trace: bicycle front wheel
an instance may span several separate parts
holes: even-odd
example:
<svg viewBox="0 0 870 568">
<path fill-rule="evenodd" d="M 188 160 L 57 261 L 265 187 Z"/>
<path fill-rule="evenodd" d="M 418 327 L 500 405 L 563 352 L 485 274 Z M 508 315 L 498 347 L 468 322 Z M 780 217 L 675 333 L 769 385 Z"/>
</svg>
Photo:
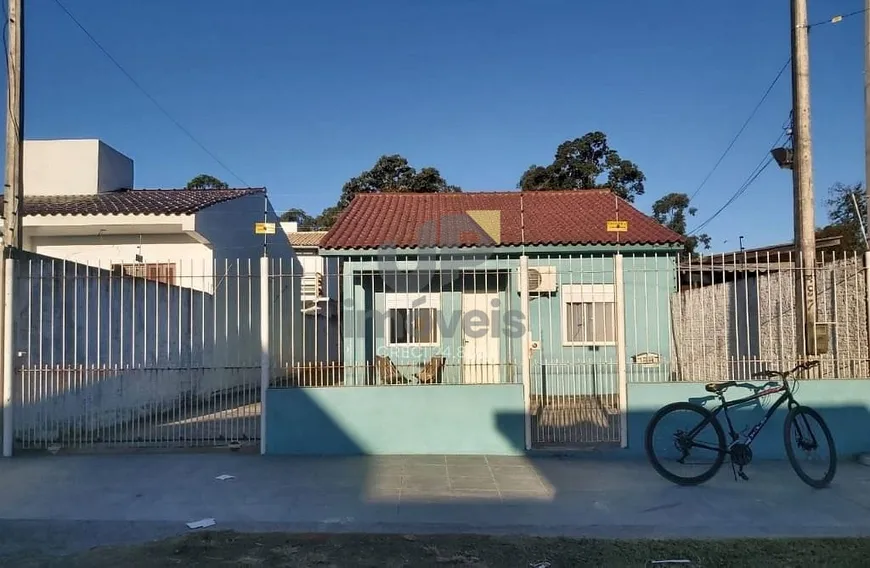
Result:
<svg viewBox="0 0 870 568">
<path fill-rule="evenodd" d="M 821 489 L 828 486 L 836 474 L 837 456 L 833 438 L 828 427 L 819 413 L 810 407 L 802 406 L 795 406 L 789 412 L 786 418 L 784 432 L 785 447 L 789 462 L 800 479 L 812 487 Z M 798 458 L 807 458 L 805 463 Z"/>
<path fill-rule="evenodd" d="M 648 424 L 645 435 L 645 448 L 648 459 L 657 473 L 673 483 L 681 485 L 697 485 L 705 482 L 715 475 L 723 464 L 726 453 L 726 443 L 723 429 L 712 413 L 704 407 L 688 402 L 677 402 L 662 407 L 653 417 Z"/>
</svg>

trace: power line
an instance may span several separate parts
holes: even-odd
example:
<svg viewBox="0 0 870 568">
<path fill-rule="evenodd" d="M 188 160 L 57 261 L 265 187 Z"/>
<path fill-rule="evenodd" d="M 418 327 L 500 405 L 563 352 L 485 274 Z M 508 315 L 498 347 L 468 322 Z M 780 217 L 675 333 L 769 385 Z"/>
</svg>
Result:
<svg viewBox="0 0 870 568">
<path fill-rule="evenodd" d="M 827 20 L 819 21 L 815 23 L 807 25 L 807 28 L 810 29 L 817 26 L 828 24 L 835 24 L 840 22 L 845 19 L 865 13 L 867 10 L 867 8 L 840 15 L 836 15 L 831 18 Z"/>
<path fill-rule="evenodd" d="M 767 98 L 791 62 L 790 56 L 785 63 L 780 69 L 750 114 L 728 145 L 713 167 L 705 177 L 690 197 L 690 201 L 696 197 L 728 154 Z"/>
<path fill-rule="evenodd" d="M 216 162 L 220 166 L 245 186 L 250 185 L 221 160 L 216 154 L 211 151 L 165 109 L 108 51 L 85 27 L 70 11 L 60 0 L 53 0 L 102 53 L 132 82 L 134 86 L 152 102 L 156 108 L 160 111 L 180 130 Z"/>
<path fill-rule="evenodd" d="M 754 108 L 714 165 L 690 197 L 690 202 L 700 192 L 718 168 L 724 159 L 729 153 L 735 144 L 779 80 L 791 62 L 791 58 L 789 58 L 779 71 Z M 836 15 L 827 20 L 819 21 L 806 27 L 810 28 L 828 24 L 835 24 L 840 22 L 845 19 L 866 13 L 867 8 L 840 15 Z"/>
<path fill-rule="evenodd" d="M 724 204 L 711 216 L 701 223 L 688 233 L 688 235 L 693 235 L 705 227 L 722 213 L 727 208 L 743 195 L 762 173 L 773 162 L 773 157 L 767 152 L 765 156 L 753 170 L 749 176 Z M 771 146 L 772 148 L 777 146 L 786 135 L 786 131 L 783 131 Z"/>
</svg>

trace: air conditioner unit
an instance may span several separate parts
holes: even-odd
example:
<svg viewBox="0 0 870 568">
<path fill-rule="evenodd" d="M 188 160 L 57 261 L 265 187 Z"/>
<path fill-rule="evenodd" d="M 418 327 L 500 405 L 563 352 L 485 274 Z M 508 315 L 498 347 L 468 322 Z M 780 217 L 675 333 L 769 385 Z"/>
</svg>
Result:
<svg viewBox="0 0 870 568">
<path fill-rule="evenodd" d="M 546 266 L 542 267 L 530 267 L 528 270 L 528 287 L 530 293 L 535 293 L 554 292 L 556 289 L 556 267 L 552 266 Z"/>
<path fill-rule="evenodd" d="M 303 275 L 301 279 L 301 295 L 303 299 L 307 299 L 316 298 L 322 296 L 322 275 L 319 273 L 314 273 Z"/>
</svg>

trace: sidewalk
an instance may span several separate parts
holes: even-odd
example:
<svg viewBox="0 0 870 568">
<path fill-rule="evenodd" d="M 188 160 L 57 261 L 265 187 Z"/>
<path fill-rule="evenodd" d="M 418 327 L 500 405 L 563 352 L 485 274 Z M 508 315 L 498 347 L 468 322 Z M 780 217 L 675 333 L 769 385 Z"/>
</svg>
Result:
<svg viewBox="0 0 870 568">
<path fill-rule="evenodd" d="M 728 466 L 710 483 L 696 488 L 676 487 L 659 478 L 645 462 L 583 459 L 427 456 L 364 458 L 284 458 L 225 453 L 17 457 L 0 463 L 0 554 L 40 548 L 64 553 L 97 545 L 143 541 L 188 531 L 185 522 L 214 517 L 214 529 L 377 532 L 462 532 L 609 537 L 870 536 L 870 467 L 842 461 L 832 488 L 819 491 L 803 485 L 785 462 L 756 463 L 747 468 L 750 482 L 735 482 Z M 226 482 L 214 479 L 221 474 L 236 476 Z"/>
</svg>

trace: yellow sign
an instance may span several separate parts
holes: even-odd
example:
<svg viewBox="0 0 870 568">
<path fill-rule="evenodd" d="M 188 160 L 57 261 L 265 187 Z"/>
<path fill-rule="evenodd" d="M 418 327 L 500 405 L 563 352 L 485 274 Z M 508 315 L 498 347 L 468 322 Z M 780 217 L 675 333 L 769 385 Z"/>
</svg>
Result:
<svg viewBox="0 0 870 568">
<path fill-rule="evenodd" d="M 271 235 L 276 233 L 276 223 L 271 223 L 261 222 L 255 224 L 255 234 Z"/>
<path fill-rule="evenodd" d="M 607 232 L 626 232 L 628 229 L 628 221 L 607 221 Z"/>
</svg>

